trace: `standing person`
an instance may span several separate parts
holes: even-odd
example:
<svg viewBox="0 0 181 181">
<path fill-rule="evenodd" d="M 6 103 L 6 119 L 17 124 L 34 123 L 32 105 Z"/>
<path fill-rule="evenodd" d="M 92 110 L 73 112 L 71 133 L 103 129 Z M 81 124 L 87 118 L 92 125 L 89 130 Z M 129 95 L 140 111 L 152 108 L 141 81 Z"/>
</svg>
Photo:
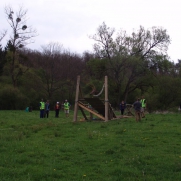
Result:
<svg viewBox="0 0 181 181">
<path fill-rule="evenodd" d="M 59 115 L 60 106 L 58 101 L 55 106 L 55 117 L 57 117 L 58 119 Z"/>
<path fill-rule="evenodd" d="M 66 117 L 69 117 L 69 115 L 70 103 L 66 100 L 65 99 L 64 107 L 64 111 L 66 115 Z"/>
<path fill-rule="evenodd" d="M 44 118 L 45 107 L 45 103 L 42 98 L 39 104 L 40 110 L 40 118 Z"/>
<path fill-rule="evenodd" d="M 135 110 L 136 123 L 137 122 L 141 121 L 141 103 L 139 97 L 136 102 L 133 103 L 133 106 Z"/>
<path fill-rule="evenodd" d="M 48 119 L 49 116 L 50 104 L 48 99 L 47 102 L 45 104 L 45 117 L 47 117 Z"/>
<path fill-rule="evenodd" d="M 126 103 L 122 100 L 120 104 L 121 117 L 122 116 L 123 118 L 124 111 L 126 107 Z"/>
<path fill-rule="evenodd" d="M 141 103 L 141 115 L 143 119 L 145 116 L 146 102 L 146 98 L 145 100 L 143 95 L 140 101 Z"/>
</svg>

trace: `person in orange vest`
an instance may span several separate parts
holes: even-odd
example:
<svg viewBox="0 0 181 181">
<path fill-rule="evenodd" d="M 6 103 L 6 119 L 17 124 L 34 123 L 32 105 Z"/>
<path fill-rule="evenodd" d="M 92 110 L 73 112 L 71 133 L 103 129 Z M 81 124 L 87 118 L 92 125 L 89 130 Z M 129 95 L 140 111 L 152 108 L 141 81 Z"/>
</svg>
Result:
<svg viewBox="0 0 181 181">
<path fill-rule="evenodd" d="M 59 115 L 60 106 L 58 101 L 55 106 L 55 117 L 57 117 L 58 119 Z"/>
<path fill-rule="evenodd" d="M 42 98 L 40 104 L 39 102 L 40 112 L 40 118 L 44 118 L 45 107 L 45 103 Z"/>
</svg>

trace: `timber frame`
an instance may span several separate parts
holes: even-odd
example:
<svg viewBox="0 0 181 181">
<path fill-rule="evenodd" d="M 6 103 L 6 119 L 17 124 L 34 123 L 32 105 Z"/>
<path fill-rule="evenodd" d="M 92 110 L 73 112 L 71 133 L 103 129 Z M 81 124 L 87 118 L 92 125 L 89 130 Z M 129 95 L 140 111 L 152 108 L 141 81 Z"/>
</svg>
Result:
<svg viewBox="0 0 181 181">
<path fill-rule="evenodd" d="M 106 122 L 109 120 L 116 118 L 116 116 L 110 104 L 109 105 L 108 94 L 108 78 L 109 77 L 105 76 L 104 88 L 105 94 L 105 98 L 104 100 L 100 100 L 98 97 L 90 98 L 83 98 L 80 86 L 80 76 L 77 76 L 77 80 L 76 91 L 75 100 L 74 113 L 73 122 L 75 122 L 77 121 L 77 117 L 78 109 L 80 109 L 86 121 L 88 119 L 84 111 L 88 111 L 90 114 L 90 119 L 92 119 L 92 115 L 94 115 Z M 79 99 L 79 94 L 81 94 L 81 96 Z M 91 107 L 89 106 L 87 105 L 91 105 Z"/>
</svg>

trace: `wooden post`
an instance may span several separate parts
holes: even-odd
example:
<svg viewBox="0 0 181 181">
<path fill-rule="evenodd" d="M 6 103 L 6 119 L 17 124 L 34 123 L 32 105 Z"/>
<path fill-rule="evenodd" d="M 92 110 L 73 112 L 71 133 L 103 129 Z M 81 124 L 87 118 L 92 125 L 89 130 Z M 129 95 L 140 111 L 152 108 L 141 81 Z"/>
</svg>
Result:
<svg viewBox="0 0 181 181">
<path fill-rule="evenodd" d="M 73 121 L 76 122 L 77 120 L 78 104 L 79 93 L 80 83 L 80 76 L 77 76 L 77 80 L 76 91 L 75 101 L 74 110 L 74 114 Z"/>
<path fill-rule="evenodd" d="M 105 76 L 105 122 L 108 121 L 108 106 L 109 102 L 108 97 L 108 78 L 109 77 Z"/>
<path fill-rule="evenodd" d="M 91 112 L 90 115 L 89 119 L 92 121 L 93 119 L 93 114 Z"/>
</svg>

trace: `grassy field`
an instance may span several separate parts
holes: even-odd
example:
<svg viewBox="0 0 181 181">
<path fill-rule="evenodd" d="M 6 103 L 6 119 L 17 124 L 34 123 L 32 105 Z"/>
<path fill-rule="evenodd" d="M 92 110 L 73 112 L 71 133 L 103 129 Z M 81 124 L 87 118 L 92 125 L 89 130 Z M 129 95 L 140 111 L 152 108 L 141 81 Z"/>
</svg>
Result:
<svg viewBox="0 0 181 181">
<path fill-rule="evenodd" d="M 147 114 L 141 123 L 136 123 L 134 118 L 127 118 L 110 121 L 105 123 L 100 121 L 82 122 L 73 123 L 73 111 L 68 119 L 61 111 L 59 118 L 54 118 L 54 112 L 50 112 L 50 118 L 40 119 L 38 111 L 29 112 L 21 111 L 0 111 L 0 181 L 92 181 L 181 181 L 181 114 Z M 79 120 L 83 116 L 79 114 Z"/>
</svg>

